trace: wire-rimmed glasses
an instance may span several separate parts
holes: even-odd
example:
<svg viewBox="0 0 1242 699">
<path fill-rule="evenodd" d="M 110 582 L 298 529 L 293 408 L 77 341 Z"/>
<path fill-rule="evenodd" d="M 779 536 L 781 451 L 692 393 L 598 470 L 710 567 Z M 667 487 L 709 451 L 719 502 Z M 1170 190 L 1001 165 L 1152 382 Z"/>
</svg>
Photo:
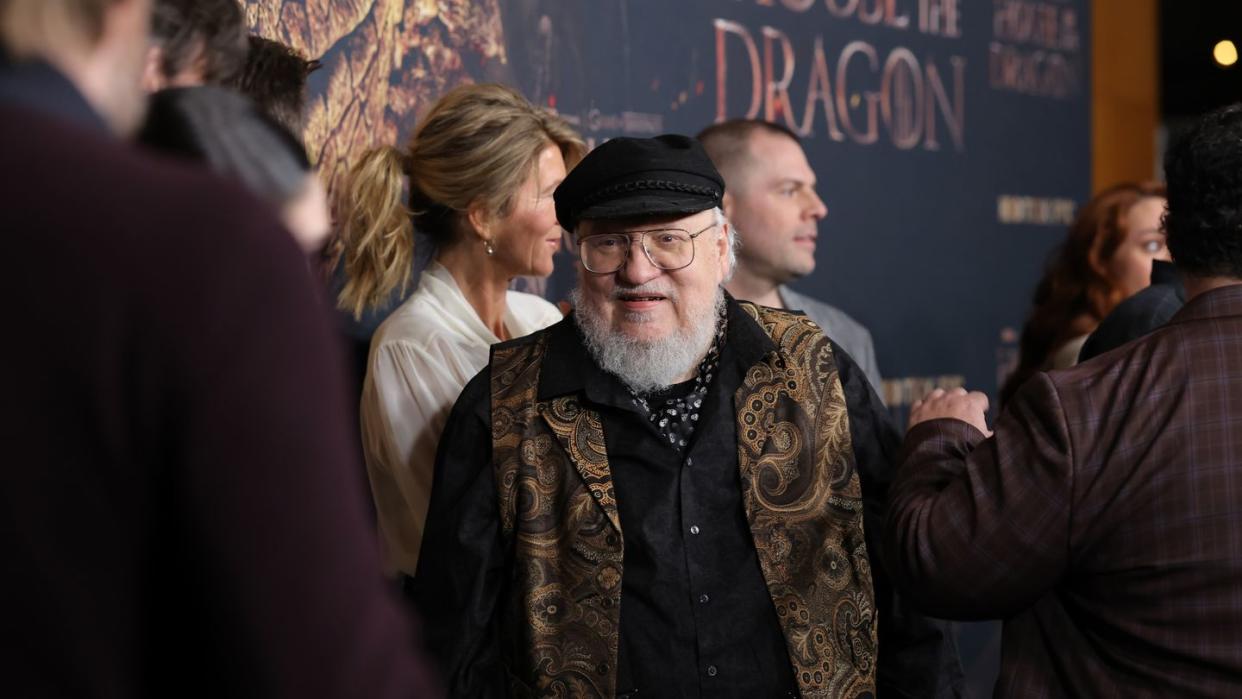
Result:
<svg viewBox="0 0 1242 699">
<path fill-rule="evenodd" d="M 675 271 L 689 266 L 695 259 L 695 238 L 719 224 L 715 222 L 692 234 L 684 229 L 669 227 L 645 230 L 613 233 L 603 233 L 586 236 L 577 241 L 580 259 L 587 270 L 597 274 L 607 274 L 617 272 L 625 266 L 636 238 L 652 265 L 664 271 Z"/>
</svg>

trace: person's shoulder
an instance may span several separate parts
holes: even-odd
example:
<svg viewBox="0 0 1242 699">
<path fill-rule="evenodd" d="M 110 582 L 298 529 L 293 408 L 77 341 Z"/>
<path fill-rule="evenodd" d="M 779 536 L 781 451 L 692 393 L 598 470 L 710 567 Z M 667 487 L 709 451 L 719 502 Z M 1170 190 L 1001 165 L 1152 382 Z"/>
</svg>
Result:
<svg viewBox="0 0 1242 699">
<path fill-rule="evenodd" d="M 491 366 L 487 363 L 467 382 L 454 402 L 449 418 L 450 422 L 458 422 L 462 420 L 473 418 L 477 423 L 486 424 L 490 422 L 490 411 L 492 390 L 491 381 Z"/>
<path fill-rule="evenodd" d="M 373 335 L 372 343 L 377 346 L 389 344 L 400 344 L 424 346 L 439 338 L 444 338 L 446 334 L 454 334 L 447 319 L 448 312 L 438 298 L 427 290 L 426 284 L 421 284 L 380 323 Z"/>
<path fill-rule="evenodd" d="M 511 305 L 525 309 L 533 309 L 544 310 L 551 309 L 555 310 L 556 306 L 541 296 L 526 292 L 509 289 L 506 293 L 506 301 Z"/>
<path fill-rule="evenodd" d="M 1136 396 L 1161 394 L 1181 391 L 1181 385 L 1188 380 L 1189 360 L 1184 347 L 1186 330 L 1175 325 L 1164 325 L 1137 339 L 1099 354 L 1071 367 L 1047 372 L 1048 380 L 1065 403 L 1078 406 L 1082 411 L 1096 409 L 1099 395 L 1108 395 L 1115 406 L 1125 408 L 1124 412 L 1134 405 L 1146 401 L 1136 401 Z"/>
<path fill-rule="evenodd" d="M 255 216 L 259 202 L 237 185 L 213 174 L 191 162 L 159 154 L 99 132 L 54 119 L 40 120 L 19 110 L 5 108 L 0 122 L 6 125 L 4 142 L 11 147 L 9 165 L 37 183 L 53 177 L 62 182 L 52 193 L 71 211 L 74 206 L 90 203 L 92 210 L 79 212 L 106 224 L 115 220 L 130 228 L 143 223 L 159 224 L 172 217 L 179 225 L 165 229 L 161 237 L 176 239 L 179 232 L 210 231 L 217 240 L 239 235 L 237 223 L 259 219 L 263 224 L 275 223 L 275 215 Z M 217 224 L 224 221 L 234 224 L 227 229 Z"/>
<path fill-rule="evenodd" d="M 1151 323 L 1165 323 L 1184 303 L 1177 287 L 1170 284 L 1153 284 L 1141 290 L 1132 296 L 1122 301 L 1101 323 L 1101 327 L 1117 327 L 1136 332 L 1136 337 L 1158 326 Z"/>
<path fill-rule="evenodd" d="M 829 319 L 827 325 L 831 327 L 835 333 L 842 336 L 850 335 L 870 341 L 871 333 L 864 325 L 842 310 L 834 306 L 811 298 L 812 303 L 818 307 L 818 313 Z"/>
<path fill-rule="evenodd" d="M 567 339 L 571 334 L 576 332 L 572 315 L 564 316 L 553 306 L 558 318 L 552 323 L 530 333 L 498 343 L 492 346 L 493 359 L 498 353 L 507 353 L 524 348 L 532 348 L 541 342 L 546 343 L 558 338 Z"/>
<path fill-rule="evenodd" d="M 134 207 L 144 207 L 147 224 L 162 231 L 173 231 L 168 237 L 170 244 L 187 246 L 206 260 L 217 258 L 235 259 L 241 250 L 254 254 L 286 254 L 297 249 L 292 237 L 277 220 L 275 208 L 246 191 L 240 184 L 217 176 L 194 163 L 150 153 L 133 153 L 131 163 L 135 183 L 141 183 L 142 190 L 130 190 Z"/>
<path fill-rule="evenodd" d="M 1098 326 L 1081 349 L 1079 357 L 1081 361 L 1093 358 L 1143 336 L 1164 325 L 1175 316 L 1184 304 L 1184 298 L 1180 288 L 1172 284 L 1152 284 L 1121 302 Z"/>
<path fill-rule="evenodd" d="M 43 246 L 71 246 L 77 255 L 95 260 L 91 273 L 101 285 L 113 282 L 126 288 L 145 282 L 177 289 L 183 294 L 193 294 L 202 282 L 237 283 L 244 279 L 271 276 L 275 267 L 283 277 L 296 273 L 289 261 L 301 257 L 291 237 L 281 228 L 273 208 L 245 192 L 240 185 L 229 182 L 191 163 L 160 157 L 101 132 L 52 119 L 41 122 L 20 110 L 5 107 L 0 113 L 7 167 L 20 175 L 0 190 L 0 207 L 10 225 L 38 227 Z"/>
<path fill-rule="evenodd" d="M 788 308 L 803 312 L 820 326 L 823 331 L 832 338 L 848 348 L 852 347 L 858 352 L 872 344 L 871 333 L 866 327 L 842 310 L 832 305 L 783 286 L 781 292 Z"/>
<path fill-rule="evenodd" d="M 743 311 L 745 315 L 758 322 L 769 320 L 785 323 L 797 322 L 799 318 L 804 318 L 808 316 L 799 309 L 785 309 L 762 305 L 752 301 L 738 299 L 736 302 L 737 308 Z"/>
<path fill-rule="evenodd" d="M 1046 366 L 1052 369 L 1063 369 L 1071 367 L 1077 364 L 1079 355 L 1083 347 L 1090 337 L 1086 333 L 1068 339 L 1054 350 L 1047 361 Z"/>
<path fill-rule="evenodd" d="M 514 315 L 524 322 L 527 322 L 539 328 L 545 327 L 559 321 L 563 316 L 558 307 L 541 296 L 519 291 L 511 290 L 507 292 L 506 301 Z"/>
</svg>

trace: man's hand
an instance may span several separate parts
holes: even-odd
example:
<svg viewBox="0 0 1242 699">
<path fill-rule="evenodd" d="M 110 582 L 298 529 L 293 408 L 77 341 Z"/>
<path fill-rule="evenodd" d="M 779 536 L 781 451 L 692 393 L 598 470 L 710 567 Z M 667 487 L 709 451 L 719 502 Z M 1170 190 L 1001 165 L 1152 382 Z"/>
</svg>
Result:
<svg viewBox="0 0 1242 699">
<path fill-rule="evenodd" d="M 992 433 L 987 426 L 985 416 L 989 403 L 987 396 L 980 392 L 968 392 L 962 388 L 957 388 L 947 392 L 942 389 L 935 389 L 923 399 L 914 402 L 911 408 L 910 419 L 908 429 L 920 423 L 939 418 L 950 418 L 964 421 L 978 429 L 986 436 L 990 437 Z"/>
</svg>

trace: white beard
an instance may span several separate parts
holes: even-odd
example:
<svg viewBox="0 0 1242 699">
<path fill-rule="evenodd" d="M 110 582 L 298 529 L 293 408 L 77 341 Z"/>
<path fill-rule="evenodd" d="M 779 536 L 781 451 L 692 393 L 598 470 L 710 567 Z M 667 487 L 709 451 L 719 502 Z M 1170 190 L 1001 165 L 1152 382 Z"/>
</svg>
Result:
<svg viewBox="0 0 1242 699">
<path fill-rule="evenodd" d="M 671 386 L 684 376 L 691 375 L 711 347 L 725 302 L 723 289 L 718 286 L 712 307 L 688 308 L 687 316 L 694 320 L 690 328 L 679 328 L 661 339 L 641 341 L 609 328 L 599 308 L 585 302 L 580 290 L 576 288 L 571 292 L 575 320 L 584 335 L 589 353 L 601 368 L 619 378 L 630 389 L 641 396 Z M 626 321 L 645 322 L 648 318 L 642 313 L 626 313 Z M 675 290 L 657 289 L 672 301 L 676 301 Z M 624 289 L 631 292 L 658 291 L 649 286 Z"/>
</svg>

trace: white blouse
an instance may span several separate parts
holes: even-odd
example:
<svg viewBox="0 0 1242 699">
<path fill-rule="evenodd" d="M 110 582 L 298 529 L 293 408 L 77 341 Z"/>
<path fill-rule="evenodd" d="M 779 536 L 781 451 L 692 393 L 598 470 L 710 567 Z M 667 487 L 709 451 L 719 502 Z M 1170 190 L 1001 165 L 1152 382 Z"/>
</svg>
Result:
<svg viewBox="0 0 1242 699">
<path fill-rule="evenodd" d="M 414 574 L 429 501 L 437 443 L 450 411 L 465 384 L 487 364 L 491 345 L 499 342 L 466 299 L 448 270 L 434 261 L 422 274 L 417 290 L 380 325 L 372 340 L 361 402 L 361 427 L 364 452 L 378 519 L 378 525 L 386 570 Z M 556 306 L 535 295 L 508 291 L 504 324 L 511 338 L 527 335 L 561 320 L 562 315 Z"/>
</svg>

